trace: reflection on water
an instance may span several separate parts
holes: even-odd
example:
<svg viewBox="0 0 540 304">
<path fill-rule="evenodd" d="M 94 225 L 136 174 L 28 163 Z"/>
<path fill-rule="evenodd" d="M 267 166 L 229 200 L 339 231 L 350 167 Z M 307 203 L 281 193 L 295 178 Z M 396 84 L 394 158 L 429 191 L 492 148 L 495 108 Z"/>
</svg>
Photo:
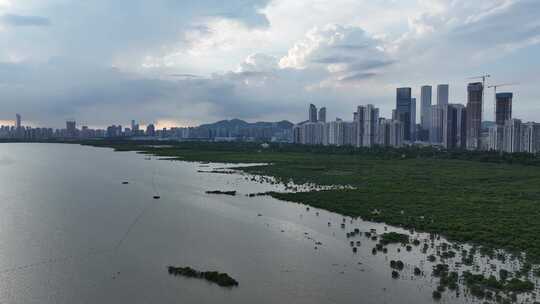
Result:
<svg viewBox="0 0 540 304">
<path fill-rule="evenodd" d="M 231 166 L 220 164 L 202 164 L 150 159 L 136 153 L 70 145 L 28 144 L 2 144 L 0 148 L 0 159 L 9 159 L 12 165 L 0 167 L 0 303 L 216 303 L 433 303 L 433 292 L 440 284 L 440 278 L 432 276 L 434 265 L 449 264 L 448 272 L 468 270 L 498 277 L 502 268 L 514 272 L 523 267 L 519 261 L 506 254 L 493 254 L 493 258 L 467 245 L 454 244 L 438 236 L 408 231 L 378 223 L 365 222 L 297 204 L 281 202 L 267 196 L 247 196 L 248 194 L 290 190 L 292 185 L 283 185 L 243 174 L 213 174 L 197 171 L 228 170 Z M 198 269 L 226 272 L 239 281 L 239 287 L 231 290 L 202 281 L 168 276 L 167 265 L 188 266 Z M 458 288 L 442 292 L 442 301 L 446 303 L 479 302 L 461 282 Z M 378 248 L 382 234 L 390 232 L 410 235 L 411 244 L 392 243 Z M 236 196 L 204 194 L 209 190 L 238 191 Z M 534 302 L 534 293 L 520 295 L 520 300 Z M 155 187 L 162 199 L 154 200 Z M 530 271 L 530 280 L 537 282 Z"/>
</svg>

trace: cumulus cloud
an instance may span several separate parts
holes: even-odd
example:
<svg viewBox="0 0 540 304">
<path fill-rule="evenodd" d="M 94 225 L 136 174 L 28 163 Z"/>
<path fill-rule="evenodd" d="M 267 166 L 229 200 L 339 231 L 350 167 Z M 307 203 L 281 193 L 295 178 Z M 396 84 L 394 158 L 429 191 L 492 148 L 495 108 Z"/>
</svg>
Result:
<svg viewBox="0 0 540 304">
<path fill-rule="evenodd" d="M 239 68 L 239 72 L 257 72 L 272 71 L 278 69 L 278 65 L 276 57 L 261 53 L 255 53 L 257 54 L 252 54 L 247 57 L 243 63 L 242 62 Z"/>
<path fill-rule="evenodd" d="M 328 71 L 328 77 L 321 80 L 326 85 L 330 85 L 334 82 L 345 84 L 353 83 L 374 77 L 385 67 L 396 63 L 383 48 L 383 42 L 371 36 L 362 28 L 355 26 L 345 26 L 337 24 L 331 24 L 320 29 L 316 27 L 306 33 L 305 38 L 297 42 L 279 62 L 280 68 L 303 69 L 311 69 L 322 68 Z"/>
</svg>

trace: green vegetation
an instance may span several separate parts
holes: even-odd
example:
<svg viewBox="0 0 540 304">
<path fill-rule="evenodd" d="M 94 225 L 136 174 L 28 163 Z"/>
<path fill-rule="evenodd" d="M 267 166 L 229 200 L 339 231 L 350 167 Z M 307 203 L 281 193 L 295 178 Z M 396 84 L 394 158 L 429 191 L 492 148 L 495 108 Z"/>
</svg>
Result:
<svg viewBox="0 0 540 304">
<path fill-rule="evenodd" d="M 215 190 L 213 191 L 206 191 L 206 194 L 218 194 L 218 195 L 220 194 L 225 195 L 234 196 L 236 195 L 236 191 L 227 191 Z"/>
<path fill-rule="evenodd" d="M 384 245 L 386 245 L 394 243 L 408 244 L 409 242 L 409 236 L 405 234 L 402 234 L 394 232 L 388 232 L 390 233 L 385 233 L 381 235 L 380 242 Z"/>
<path fill-rule="evenodd" d="M 508 279 L 510 275 L 509 271 L 508 271 L 504 269 L 500 269 L 499 272 L 499 274 L 500 280 L 504 281 Z"/>
<path fill-rule="evenodd" d="M 453 251 L 445 251 L 441 253 L 441 258 L 446 259 L 454 258 L 456 255 L 457 254 Z"/>
<path fill-rule="evenodd" d="M 535 286 L 533 282 L 527 280 L 523 281 L 515 278 L 506 283 L 505 287 L 504 285 L 505 290 L 512 292 L 521 293 L 526 292 L 530 292 L 534 291 Z"/>
<path fill-rule="evenodd" d="M 440 292 L 436 290 L 434 291 L 433 291 L 432 295 L 433 299 L 438 300 L 440 300 L 442 296 L 441 292 Z"/>
<path fill-rule="evenodd" d="M 484 298 L 488 290 L 498 292 L 502 292 L 516 294 L 534 291 L 535 285 L 527 279 L 523 281 L 516 278 L 514 278 L 508 281 L 502 279 L 498 281 L 494 276 L 486 277 L 481 274 L 472 274 L 471 272 L 465 271 L 462 275 L 465 284 L 469 289 L 473 295 L 479 298 Z"/>
<path fill-rule="evenodd" d="M 432 275 L 436 277 L 441 277 L 447 274 L 448 274 L 449 269 L 449 265 L 445 264 L 438 264 L 434 266 L 433 269 Z"/>
<path fill-rule="evenodd" d="M 169 274 L 176 276 L 184 276 L 190 278 L 197 278 L 204 279 L 210 282 L 215 283 L 223 287 L 233 287 L 239 285 L 237 281 L 225 273 L 221 273 L 214 271 L 209 271 L 201 272 L 189 267 L 179 267 L 169 266 L 168 269 Z"/>
<path fill-rule="evenodd" d="M 276 198 L 310 205 L 346 215 L 424 231 L 443 234 L 451 240 L 470 242 L 488 247 L 506 249 L 518 252 L 523 251 L 536 261 L 540 261 L 540 243 L 536 240 L 540 232 L 540 159 L 538 155 L 453 151 L 448 152 L 427 148 L 391 149 L 358 149 L 350 147 L 323 147 L 288 145 L 272 145 L 266 150 L 257 144 L 189 142 L 185 143 L 162 142 L 106 141 L 92 141 L 84 144 L 114 148 L 119 151 L 138 151 L 172 159 L 191 161 L 205 161 L 239 163 L 271 163 L 242 169 L 248 173 L 271 176 L 285 183 L 350 186 L 354 189 L 338 189 L 297 193 L 270 193 Z M 155 144 L 167 145 L 161 148 Z"/>
<path fill-rule="evenodd" d="M 396 269 L 400 271 L 403 270 L 405 265 L 404 264 L 401 260 L 396 260 L 398 261 L 391 260 L 390 262 L 390 266 L 392 269 Z"/>
</svg>

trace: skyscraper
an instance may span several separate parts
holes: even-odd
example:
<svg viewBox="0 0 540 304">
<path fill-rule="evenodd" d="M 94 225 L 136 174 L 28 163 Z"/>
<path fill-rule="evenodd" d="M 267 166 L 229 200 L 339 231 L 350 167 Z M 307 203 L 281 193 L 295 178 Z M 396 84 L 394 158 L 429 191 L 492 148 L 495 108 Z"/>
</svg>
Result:
<svg viewBox="0 0 540 304">
<path fill-rule="evenodd" d="M 411 106 L 410 113 L 411 117 L 410 120 L 411 121 L 410 126 L 410 139 L 411 141 L 415 141 L 417 139 L 416 134 L 416 114 L 417 110 L 416 103 L 416 98 L 411 98 Z"/>
<path fill-rule="evenodd" d="M 506 121 L 512 118 L 512 103 L 513 93 L 496 93 L 496 124 L 503 127 Z"/>
<path fill-rule="evenodd" d="M 354 122 L 344 122 L 343 133 L 343 144 L 346 145 L 351 145 L 353 146 L 357 144 L 356 142 L 357 136 L 357 124 Z"/>
<path fill-rule="evenodd" d="M 483 96 L 483 85 L 480 81 L 475 83 L 469 83 L 468 88 L 467 117 L 467 149 L 472 150 L 476 150 L 480 148 L 480 142 L 481 128 L 482 118 Z"/>
<path fill-rule="evenodd" d="M 403 127 L 402 123 L 396 120 L 387 119 L 383 118 L 379 118 L 378 121 L 377 134 L 377 138 L 376 143 L 379 145 L 384 146 L 401 147 L 403 143 L 402 141 L 403 137 Z"/>
<path fill-rule="evenodd" d="M 364 139 L 363 140 L 365 124 L 366 113 L 367 111 L 366 106 L 357 106 L 357 110 L 356 115 L 355 114 L 356 119 L 354 122 L 356 125 L 356 137 L 355 141 L 357 146 L 359 147 L 363 145 Z"/>
<path fill-rule="evenodd" d="M 503 134 L 503 127 L 500 127 L 496 125 L 494 125 L 488 128 L 488 150 L 492 150 L 497 151 L 502 150 L 502 146 Z"/>
<path fill-rule="evenodd" d="M 512 101 L 513 93 L 497 93 L 495 97 L 495 124 L 489 131 L 489 149 L 492 150 L 500 151 L 504 149 L 504 127 L 507 120 L 511 119 L 512 115 Z"/>
<path fill-rule="evenodd" d="M 390 123 L 390 146 L 395 147 L 401 147 L 403 144 L 404 133 L 405 131 L 403 125 L 403 123 L 397 120 L 392 120 Z"/>
<path fill-rule="evenodd" d="M 21 128 L 21 116 L 20 114 L 16 114 L 16 126 L 15 124 L 16 130 L 20 130 Z"/>
<path fill-rule="evenodd" d="M 336 119 L 336 121 L 329 122 L 328 125 L 328 143 L 329 145 L 333 145 L 342 146 L 344 143 L 344 125 L 345 123 L 340 119 Z"/>
<path fill-rule="evenodd" d="M 420 110 L 421 114 L 420 121 L 421 127 L 425 132 L 425 130 L 429 130 L 431 125 L 431 116 L 432 94 L 432 87 L 427 85 L 421 87 L 421 108 Z M 427 140 L 427 138 L 422 138 L 422 140 Z"/>
<path fill-rule="evenodd" d="M 370 104 L 365 107 L 364 115 L 363 124 L 364 122 L 362 138 L 363 142 L 358 144 L 365 147 L 372 147 L 376 142 L 376 138 L 378 126 L 379 114 L 379 109 Z"/>
<path fill-rule="evenodd" d="M 77 122 L 73 120 L 69 120 L 67 121 L 66 122 L 66 135 L 69 137 L 75 137 L 77 134 L 76 123 Z"/>
<path fill-rule="evenodd" d="M 411 140 L 411 110 L 412 106 L 411 89 L 410 87 L 406 87 L 402 88 L 397 88 L 396 95 L 396 117 L 398 121 L 402 122 L 404 131 L 404 140 L 409 141 Z"/>
<path fill-rule="evenodd" d="M 16 114 L 15 129 L 15 135 L 17 138 L 21 138 L 24 137 L 24 130 L 22 127 L 21 119 L 21 115 L 20 114 Z"/>
<path fill-rule="evenodd" d="M 445 106 L 448 104 L 449 100 L 449 85 L 447 84 L 439 84 L 437 87 L 437 105 L 444 106 Z"/>
<path fill-rule="evenodd" d="M 323 107 L 319 109 L 318 116 L 318 121 L 321 122 L 326 122 L 326 107 Z"/>
<path fill-rule="evenodd" d="M 311 104 L 310 103 L 309 110 L 309 122 L 317 122 L 317 109 L 315 105 Z"/>
<path fill-rule="evenodd" d="M 521 120 L 517 119 L 510 119 L 505 122 L 504 129 L 504 139 L 503 150 L 506 152 L 511 153 L 522 152 L 522 124 Z"/>
<path fill-rule="evenodd" d="M 431 125 L 429 133 L 429 139 L 432 144 L 441 144 L 443 141 L 443 134 L 444 112 L 444 107 L 439 105 L 432 105 L 431 110 Z"/>
<path fill-rule="evenodd" d="M 379 118 L 378 123 L 378 127 L 376 139 L 376 144 L 380 145 L 381 146 L 390 146 L 390 138 L 391 120 L 383 118 Z"/>
<path fill-rule="evenodd" d="M 465 127 L 466 123 L 465 118 L 465 107 L 461 104 L 448 104 L 442 108 L 442 116 L 443 120 L 442 129 L 442 142 L 443 146 L 447 149 L 459 149 L 465 147 Z"/>
<path fill-rule="evenodd" d="M 464 105 L 460 104 L 452 104 L 452 105 L 456 110 L 456 128 L 457 126 L 456 135 L 456 148 L 463 149 L 467 148 L 466 147 L 466 109 Z"/>
<path fill-rule="evenodd" d="M 154 124 L 149 124 L 146 129 L 146 135 L 149 136 L 153 136 L 157 135 L 155 133 L 155 128 Z"/>
<path fill-rule="evenodd" d="M 529 122 L 522 125 L 522 135 L 523 133 L 522 140 L 523 152 L 536 153 L 540 152 L 540 123 Z"/>
<path fill-rule="evenodd" d="M 444 148 L 449 149 L 455 149 L 457 144 L 456 140 L 457 136 L 457 112 L 456 108 L 455 108 L 448 104 L 448 105 L 443 106 L 443 118 L 442 139 L 442 143 Z"/>
</svg>

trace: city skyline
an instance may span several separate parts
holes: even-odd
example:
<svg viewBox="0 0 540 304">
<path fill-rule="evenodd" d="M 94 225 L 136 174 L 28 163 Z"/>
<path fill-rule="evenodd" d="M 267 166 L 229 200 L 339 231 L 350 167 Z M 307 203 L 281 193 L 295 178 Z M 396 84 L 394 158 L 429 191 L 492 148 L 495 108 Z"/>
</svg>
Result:
<svg viewBox="0 0 540 304">
<path fill-rule="evenodd" d="M 353 115 L 352 121 L 346 121 L 339 118 L 330 122 L 316 117 L 317 107 L 313 104 L 309 104 L 308 119 L 295 125 L 292 131 L 292 142 L 298 144 L 333 146 L 351 146 L 369 148 L 378 146 L 399 148 L 412 145 L 440 147 L 449 150 L 491 151 L 536 153 L 540 152 L 540 123 L 532 121 L 525 122 L 518 118 L 512 116 L 513 101 L 513 92 L 496 92 L 495 109 L 495 121 L 485 121 L 485 89 L 498 86 L 486 86 L 485 79 L 490 75 L 484 75 L 473 79 L 481 78 L 483 82 L 470 82 L 467 86 L 468 95 L 466 104 L 449 102 L 449 84 L 437 84 L 436 102 L 432 103 L 433 96 L 432 87 L 428 85 L 421 86 L 420 122 L 417 118 L 418 106 L 409 86 L 396 88 L 396 102 L 390 119 L 380 115 L 380 109 L 373 104 L 359 105 Z M 326 112 L 326 106 L 319 110 Z"/>
<path fill-rule="evenodd" d="M 284 119 L 298 122 L 305 103 L 323 104 L 333 102 L 328 117 L 343 116 L 357 104 L 376 104 L 386 117 L 394 107 L 394 87 L 411 86 L 416 99 L 420 97 L 420 85 L 431 84 L 435 93 L 437 84 L 450 84 L 449 103 L 465 103 L 467 91 L 463 89 L 472 77 L 488 71 L 493 76 L 487 84 L 520 83 L 519 88 L 514 88 L 516 102 L 513 110 L 526 120 L 540 120 L 539 81 L 540 60 L 536 55 L 540 50 L 536 17 L 540 12 L 540 3 L 531 0 L 433 1 L 404 0 L 388 5 L 374 1 L 309 1 L 257 0 L 228 2 L 226 9 L 207 0 L 191 5 L 184 2 L 157 1 L 115 2 L 100 0 L 83 5 L 76 1 L 24 1 L 2 0 L 0 4 L 0 72 L 1 120 L 11 120 L 14 113 L 19 112 L 35 125 L 60 126 L 65 119 L 72 118 L 103 127 L 114 121 L 129 122 L 134 116 L 143 121 L 185 126 L 234 117 L 252 121 Z M 486 120 L 493 116 L 492 103 L 486 103 Z M 492 90 L 486 90 L 486 100 L 494 98 Z"/>
<path fill-rule="evenodd" d="M 422 121 L 424 115 L 423 108 L 426 102 L 430 103 L 427 113 L 431 113 L 433 106 L 443 106 L 450 104 L 462 103 L 464 104 L 468 101 L 456 102 L 452 101 L 451 88 L 449 84 L 425 84 L 416 88 L 411 86 L 399 87 L 396 90 L 407 89 L 408 95 L 414 102 L 414 107 L 415 111 L 414 115 L 415 123 L 423 125 Z M 506 96 L 511 95 L 510 100 L 514 100 L 515 92 L 512 90 L 507 90 L 495 92 L 493 96 L 493 102 L 490 102 L 489 90 L 492 86 L 486 85 L 483 90 L 484 98 L 482 113 L 482 120 L 492 122 L 497 120 L 493 107 L 497 104 L 498 96 Z M 213 122 L 211 121 L 204 121 L 198 124 L 188 125 L 176 125 L 170 121 L 156 121 L 144 122 L 137 119 L 137 123 L 144 128 L 150 125 L 154 125 L 157 129 L 184 128 L 195 127 L 199 125 Z M 325 119 L 332 118 L 346 117 L 348 115 L 328 115 L 326 107 L 323 107 L 317 110 L 315 104 L 310 104 L 310 121 L 318 121 L 321 113 Z M 79 124 L 96 129 L 106 129 L 111 123 L 128 126 L 132 124 L 134 120 L 130 118 L 123 123 L 113 122 L 103 125 L 97 125 L 84 122 Z M 56 122 L 51 126 L 38 125 L 34 123 L 25 121 L 24 126 L 60 129 L 63 124 L 67 121 L 76 119 L 71 118 Z M 0 125 L 8 126 L 16 124 L 17 118 L 12 120 L 0 119 Z M 395 106 L 386 113 L 381 113 L 385 116 L 392 117 Z M 237 117 L 225 117 L 221 118 L 217 118 L 216 121 L 232 119 L 241 119 Z M 276 117 L 274 121 L 287 120 Z M 311 106 L 315 107 L 315 112 L 312 114 Z M 245 121 L 257 122 L 261 120 L 247 120 Z M 489 115 L 489 111 L 493 111 L 493 115 Z M 432 115 L 429 114 L 429 124 Z M 292 123 L 301 122 L 302 118 L 299 120 Z M 443 91 L 441 96 L 440 92 L 441 87 Z M 513 111 L 510 107 L 510 116 Z M 16 112 L 16 116 L 21 115 Z M 485 117 L 490 117 L 490 119 L 485 119 Z M 409 103 L 408 107 L 413 106 Z M 441 105 L 439 100 L 443 101 Z M 472 84 L 469 81 L 468 85 Z M 522 117 L 524 113 L 519 116 Z"/>
</svg>

